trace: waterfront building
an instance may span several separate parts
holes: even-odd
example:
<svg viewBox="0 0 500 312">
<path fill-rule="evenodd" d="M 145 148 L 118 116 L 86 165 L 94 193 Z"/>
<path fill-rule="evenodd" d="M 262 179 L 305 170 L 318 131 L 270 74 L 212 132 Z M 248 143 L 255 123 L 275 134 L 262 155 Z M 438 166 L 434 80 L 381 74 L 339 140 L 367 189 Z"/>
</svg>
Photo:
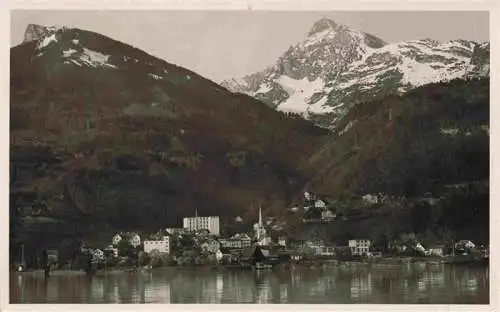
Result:
<svg viewBox="0 0 500 312">
<path fill-rule="evenodd" d="M 211 235 L 220 236 L 219 220 L 219 216 L 211 216 L 201 217 L 196 214 L 195 217 L 187 217 L 183 219 L 183 227 L 189 231 L 208 230 Z"/>
<path fill-rule="evenodd" d="M 353 239 L 348 241 L 348 246 L 350 250 L 352 255 L 360 255 L 358 256 L 365 255 L 369 255 L 369 251 L 371 246 L 371 241 L 368 239 Z"/>
<path fill-rule="evenodd" d="M 155 250 L 159 251 L 161 253 L 170 253 L 171 245 L 169 236 L 165 236 L 160 240 L 144 240 L 143 244 L 144 246 L 144 252 L 148 254 Z"/>
</svg>

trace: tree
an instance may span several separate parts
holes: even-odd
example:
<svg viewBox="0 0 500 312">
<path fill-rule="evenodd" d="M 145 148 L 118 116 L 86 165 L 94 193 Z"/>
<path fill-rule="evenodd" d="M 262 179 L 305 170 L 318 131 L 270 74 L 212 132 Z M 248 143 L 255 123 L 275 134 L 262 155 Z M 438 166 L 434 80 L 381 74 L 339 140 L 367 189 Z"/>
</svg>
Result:
<svg viewBox="0 0 500 312">
<path fill-rule="evenodd" d="M 134 254 L 134 247 L 126 240 L 122 239 L 117 245 L 119 256 L 124 257 L 132 257 Z"/>
<path fill-rule="evenodd" d="M 69 261 L 73 261 L 80 252 L 80 243 L 77 239 L 71 238 L 67 238 L 63 240 L 59 246 L 58 250 L 59 254 L 58 259 L 59 257 L 59 263 L 64 264 L 68 263 Z"/>
</svg>

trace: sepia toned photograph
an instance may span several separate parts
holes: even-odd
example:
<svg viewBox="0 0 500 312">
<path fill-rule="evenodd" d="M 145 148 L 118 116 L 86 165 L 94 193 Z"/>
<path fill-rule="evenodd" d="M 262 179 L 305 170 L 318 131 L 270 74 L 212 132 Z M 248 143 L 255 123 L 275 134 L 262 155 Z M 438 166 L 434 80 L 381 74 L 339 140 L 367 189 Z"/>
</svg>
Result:
<svg viewBox="0 0 500 312">
<path fill-rule="evenodd" d="M 31 10 L 10 11 L 10 143 L 8 297 L 10 304 L 454 304 L 490 305 L 490 11 L 323 11 L 209 10 Z"/>
</svg>

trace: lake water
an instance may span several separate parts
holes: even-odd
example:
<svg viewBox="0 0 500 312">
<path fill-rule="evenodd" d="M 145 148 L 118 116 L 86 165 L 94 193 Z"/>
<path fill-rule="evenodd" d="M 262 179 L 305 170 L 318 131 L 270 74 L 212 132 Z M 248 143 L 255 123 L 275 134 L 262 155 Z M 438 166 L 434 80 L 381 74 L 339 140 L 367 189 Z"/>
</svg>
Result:
<svg viewBox="0 0 500 312">
<path fill-rule="evenodd" d="M 95 276 L 90 279 L 82 274 L 71 272 L 56 272 L 46 281 L 41 273 L 28 273 L 12 274 L 10 284 L 10 303 L 289 303 L 312 304 L 322 303 L 337 304 L 357 303 L 386 304 L 398 303 L 411 304 L 417 303 L 430 304 L 489 304 L 489 267 L 478 267 L 443 265 L 404 265 L 380 268 L 356 268 L 336 267 L 328 269 L 314 269 L 304 268 L 292 270 L 266 271 L 237 270 L 215 271 L 205 269 L 165 268 L 136 273 L 116 272 Z"/>
</svg>

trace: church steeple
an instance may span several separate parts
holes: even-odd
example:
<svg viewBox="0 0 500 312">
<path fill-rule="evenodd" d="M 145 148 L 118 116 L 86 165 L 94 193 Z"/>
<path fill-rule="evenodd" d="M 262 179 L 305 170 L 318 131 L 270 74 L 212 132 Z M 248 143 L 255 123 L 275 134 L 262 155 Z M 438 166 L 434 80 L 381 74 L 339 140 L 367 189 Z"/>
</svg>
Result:
<svg viewBox="0 0 500 312">
<path fill-rule="evenodd" d="M 258 223 L 261 228 L 263 225 L 262 214 L 261 210 L 261 206 L 259 206 L 259 219 Z"/>
</svg>

